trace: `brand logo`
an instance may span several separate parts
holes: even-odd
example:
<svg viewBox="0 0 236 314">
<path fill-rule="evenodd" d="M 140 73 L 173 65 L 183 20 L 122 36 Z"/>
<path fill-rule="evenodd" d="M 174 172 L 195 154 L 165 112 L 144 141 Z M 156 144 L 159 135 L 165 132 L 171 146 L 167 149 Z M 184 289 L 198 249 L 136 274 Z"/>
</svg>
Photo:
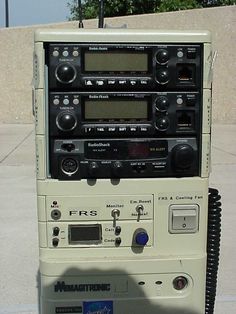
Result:
<svg viewBox="0 0 236 314">
<path fill-rule="evenodd" d="M 111 288 L 110 284 L 105 283 L 99 284 L 66 284 L 63 280 L 62 282 L 58 281 L 56 285 L 54 285 L 54 292 L 91 292 L 110 291 L 111 289 Z"/>
<path fill-rule="evenodd" d="M 96 210 L 89 210 L 91 211 L 83 210 L 78 210 L 74 209 L 76 210 L 70 210 L 69 215 L 71 216 L 75 215 L 84 216 L 97 216 L 97 214 L 98 214 Z"/>
<path fill-rule="evenodd" d="M 110 147 L 110 143 L 104 143 L 101 142 L 97 143 L 88 143 L 88 147 Z"/>
</svg>

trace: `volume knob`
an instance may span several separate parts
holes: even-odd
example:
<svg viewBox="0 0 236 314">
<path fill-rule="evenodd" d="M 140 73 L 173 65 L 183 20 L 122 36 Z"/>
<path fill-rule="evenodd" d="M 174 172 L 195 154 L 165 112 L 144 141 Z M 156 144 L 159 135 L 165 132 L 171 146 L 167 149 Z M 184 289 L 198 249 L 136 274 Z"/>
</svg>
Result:
<svg viewBox="0 0 236 314">
<path fill-rule="evenodd" d="M 77 125 L 77 121 L 76 117 L 73 113 L 69 112 L 62 112 L 57 116 L 56 121 L 56 123 L 58 128 L 63 131 L 72 131 L 76 126 Z"/>
<path fill-rule="evenodd" d="M 156 80 L 159 84 L 164 85 L 168 83 L 169 81 L 169 70 L 165 67 L 160 67 L 162 68 L 158 68 L 157 71 L 156 76 Z"/>
<path fill-rule="evenodd" d="M 161 112 L 166 112 L 169 106 L 169 102 L 168 98 L 164 96 L 161 96 L 157 98 L 156 101 L 156 109 Z"/>
<path fill-rule="evenodd" d="M 169 58 L 169 54 L 167 50 L 165 49 L 161 49 L 157 51 L 156 57 L 156 61 L 160 64 L 164 64 L 168 62 Z"/>
<path fill-rule="evenodd" d="M 156 122 L 156 127 L 159 131 L 163 131 L 163 132 L 167 130 L 169 127 L 169 121 L 168 117 L 164 116 L 162 117 L 160 117 Z"/>
<path fill-rule="evenodd" d="M 186 144 L 178 144 L 178 145 L 174 147 L 173 152 L 172 158 L 174 168 L 177 169 L 187 169 L 191 167 L 194 161 L 194 151 L 192 147 L 190 145 Z"/>
<path fill-rule="evenodd" d="M 72 64 L 68 63 L 61 63 L 63 64 L 59 64 L 56 69 L 55 72 L 56 79 L 61 83 L 64 84 L 69 84 L 73 82 L 75 80 L 76 76 L 76 70 L 74 66 Z"/>
</svg>

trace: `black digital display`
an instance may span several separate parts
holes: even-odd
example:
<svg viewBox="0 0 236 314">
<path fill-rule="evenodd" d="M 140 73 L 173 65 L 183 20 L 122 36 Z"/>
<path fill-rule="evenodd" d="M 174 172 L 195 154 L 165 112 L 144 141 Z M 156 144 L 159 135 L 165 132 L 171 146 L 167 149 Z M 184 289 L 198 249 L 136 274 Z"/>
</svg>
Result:
<svg viewBox="0 0 236 314">
<path fill-rule="evenodd" d="M 108 100 L 86 100 L 84 103 L 84 116 L 85 120 L 123 120 L 121 119 L 128 120 L 148 120 L 148 99 L 141 100 L 133 99 L 120 100 L 114 99 L 110 99 Z"/>
<path fill-rule="evenodd" d="M 128 143 L 128 155 L 130 159 L 135 158 L 148 158 L 150 154 L 150 150 L 149 143 L 129 142 L 131 143 Z"/>
<path fill-rule="evenodd" d="M 101 225 L 97 224 L 95 225 L 69 225 L 69 243 L 72 244 L 81 244 L 85 243 L 96 244 L 102 241 L 102 230 Z"/>
<path fill-rule="evenodd" d="M 148 72 L 148 54 L 145 52 L 116 52 L 118 51 L 110 52 L 105 51 L 103 52 L 90 51 L 85 53 L 84 58 L 85 65 L 84 63 L 84 68 L 85 72 L 143 72 Z"/>
</svg>

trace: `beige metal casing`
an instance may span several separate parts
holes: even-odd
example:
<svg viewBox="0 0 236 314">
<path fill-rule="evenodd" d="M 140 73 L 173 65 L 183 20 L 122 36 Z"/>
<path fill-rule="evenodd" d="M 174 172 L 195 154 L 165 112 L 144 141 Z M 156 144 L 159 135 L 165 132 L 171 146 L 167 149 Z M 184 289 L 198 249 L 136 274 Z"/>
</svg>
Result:
<svg viewBox="0 0 236 314">
<path fill-rule="evenodd" d="M 161 313 L 174 313 L 205 314 L 206 244 L 208 196 L 208 180 L 210 168 L 211 112 L 211 90 L 212 66 L 211 33 L 204 31 L 196 31 L 192 32 L 182 31 L 129 30 L 102 29 L 104 30 L 40 30 L 35 33 L 34 76 L 36 139 L 37 186 L 38 204 L 40 259 L 40 268 L 42 283 L 42 304 L 41 314 L 56 314 L 56 307 L 83 307 L 83 302 L 90 300 L 114 300 L 114 314 L 130 314 L 153 313 L 157 310 Z M 203 86 L 202 134 L 201 173 L 200 177 L 188 178 L 137 179 L 105 180 L 58 181 L 50 178 L 48 166 L 48 131 L 47 70 L 45 62 L 44 42 L 89 42 L 110 43 L 114 42 L 149 43 L 200 43 L 204 45 Z M 82 245 L 69 245 L 68 240 L 67 225 L 98 223 L 109 230 L 106 237 L 110 242 L 103 242 L 96 246 Z M 171 205 L 197 205 L 199 209 L 196 231 L 190 233 L 171 233 L 171 216 L 170 209 Z M 108 280 L 111 284 L 111 290 L 103 293 L 67 292 L 55 292 L 56 282 L 63 282 L 67 285 L 87 283 L 97 283 Z M 113 207 L 105 207 L 111 201 L 115 201 L 119 205 L 124 205 L 121 215 L 115 223 L 120 225 L 125 232 L 121 232 L 122 246 L 116 247 L 114 243 L 114 220 L 111 214 Z M 142 249 L 132 247 L 132 236 L 138 227 L 149 231 L 149 244 Z M 173 288 L 173 279 L 182 275 L 188 279 L 188 286 L 183 290 L 179 291 Z M 147 214 L 137 217 L 135 213 L 136 204 L 131 206 L 131 200 L 142 201 L 149 200 L 149 203 L 143 203 Z M 97 210 L 99 215 L 90 217 L 70 216 L 68 211 L 88 210 Z M 54 226 L 61 230 L 59 246 L 55 249 L 52 244 Z M 51 214 L 55 200 L 62 217 L 56 221 L 52 219 Z"/>
</svg>

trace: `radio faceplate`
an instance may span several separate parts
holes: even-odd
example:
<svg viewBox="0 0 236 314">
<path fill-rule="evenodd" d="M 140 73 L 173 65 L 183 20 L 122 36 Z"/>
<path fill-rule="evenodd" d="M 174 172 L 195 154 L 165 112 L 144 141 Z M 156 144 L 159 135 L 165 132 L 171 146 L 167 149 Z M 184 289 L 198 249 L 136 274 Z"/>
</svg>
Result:
<svg viewBox="0 0 236 314">
<path fill-rule="evenodd" d="M 159 137 L 164 135 L 199 134 L 200 130 L 201 100 L 201 96 L 199 92 L 170 92 L 166 93 L 162 92 L 130 93 L 97 93 L 51 92 L 49 99 L 50 136 L 69 138 L 74 137 L 84 138 L 111 137 L 138 137 L 153 136 Z"/>
<path fill-rule="evenodd" d="M 59 89 L 72 90 L 106 90 L 185 90 L 190 88 L 194 90 L 201 88 L 202 74 L 202 44 L 196 44 L 135 44 L 126 43 L 118 44 L 100 44 L 91 43 L 87 44 L 69 43 L 51 43 L 46 45 L 46 54 L 47 64 L 49 68 L 49 88 L 55 90 Z"/>
<path fill-rule="evenodd" d="M 194 176 L 199 174 L 199 162 L 198 145 L 195 138 L 186 138 L 156 139 L 150 138 L 148 139 L 121 139 L 103 140 L 99 139 L 89 140 L 68 140 L 56 140 L 51 143 L 51 161 L 50 166 L 52 178 L 64 180 L 79 180 L 85 178 L 129 178 L 185 176 Z"/>
</svg>

